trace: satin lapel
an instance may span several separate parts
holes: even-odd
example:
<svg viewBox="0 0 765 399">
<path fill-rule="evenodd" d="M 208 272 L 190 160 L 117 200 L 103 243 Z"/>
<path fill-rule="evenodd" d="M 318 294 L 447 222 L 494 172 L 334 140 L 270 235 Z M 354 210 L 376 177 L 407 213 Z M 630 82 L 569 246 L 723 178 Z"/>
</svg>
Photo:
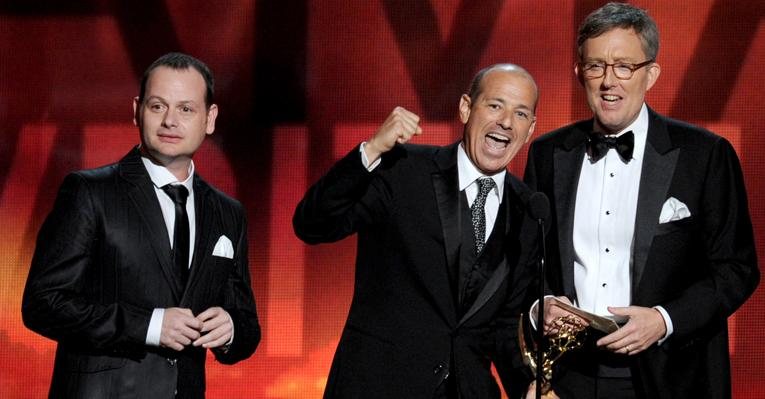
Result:
<svg viewBox="0 0 765 399">
<path fill-rule="evenodd" d="M 457 183 L 456 168 L 453 176 L 447 171 L 432 175 L 433 185 L 436 197 L 442 229 L 444 241 L 444 246 L 447 263 L 450 266 L 459 261 L 458 256 L 461 242 L 460 237 L 460 227 L 459 192 L 456 191 Z"/>
<path fill-rule="evenodd" d="M 583 159 L 585 152 L 584 133 L 579 130 L 575 130 L 567 141 L 564 146 L 555 148 L 553 161 L 554 181 L 555 210 L 557 217 L 557 228 L 563 287 L 566 295 L 570 298 L 576 298 L 574 283 L 574 254 L 573 235 L 575 203 L 577 190 Z"/>
<path fill-rule="evenodd" d="M 192 291 L 191 288 L 195 285 L 201 274 L 201 269 L 206 264 L 205 260 L 212 252 L 214 243 L 210 239 L 210 235 L 213 230 L 213 211 L 214 203 L 212 195 L 210 195 L 209 187 L 198 175 L 194 175 L 194 185 L 195 217 L 196 221 L 195 230 L 195 240 L 193 256 L 191 264 L 188 282 L 183 297 L 182 303 L 184 303 L 187 293 Z"/>
<path fill-rule="evenodd" d="M 633 298 L 643 274 L 651 244 L 657 228 L 660 214 L 663 204 L 666 199 L 679 155 L 679 148 L 673 148 L 665 124 L 658 115 L 649 110 L 650 115 L 648 135 L 645 149 L 637 204 L 631 273 Z"/>
<path fill-rule="evenodd" d="M 171 245 L 168 238 L 168 233 L 162 215 L 158 200 L 149 176 L 141 160 L 139 151 L 135 148 L 119 162 L 121 177 L 129 182 L 127 195 L 133 203 L 150 236 L 149 243 L 153 250 L 164 275 L 171 289 L 175 302 L 179 303 L 183 289 L 174 274 L 171 255 Z"/>
<path fill-rule="evenodd" d="M 510 272 L 511 266 L 516 266 L 519 252 L 518 230 L 521 218 L 521 211 L 518 196 L 509 194 L 512 189 L 509 177 L 505 177 L 505 183 L 504 198 L 505 210 L 504 214 L 505 218 L 505 241 L 504 245 L 510 249 L 502 251 L 503 256 L 499 259 L 499 263 L 484 287 L 477 297 L 473 304 L 460 320 L 458 326 L 464 323 L 484 306 L 488 301 L 496 292 L 507 276 Z"/>
<path fill-rule="evenodd" d="M 499 264 L 471 307 L 459 321 L 458 326 L 462 325 L 481 309 L 496 292 L 499 287 L 504 281 L 510 270 L 507 259 L 503 257 Z"/>
<path fill-rule="evenodd" d="M 455 320 L 454 299 L 456 295 L 452 290 L 448 277 L 451 270 L 459 270 L 454 268 L 459 260 L 459 250 L 461 242 L 459 198 L 460 193 L 458 181 L 456 145 L 444 148 L 438 152 L 434 158 L 439 170 L 431 176 L 442 228 L 446 261 L 445 269 L 441 275 L 447 278 L 442 279 L 449 295 L 436 295 L 436 300 L 444 310 L 449 320 Z M 424 276 L 425 281 L 435 282 L 433 277 Z M 433 289 L 432 292 L 437 293 L 442 289 Z"/>
</svg>

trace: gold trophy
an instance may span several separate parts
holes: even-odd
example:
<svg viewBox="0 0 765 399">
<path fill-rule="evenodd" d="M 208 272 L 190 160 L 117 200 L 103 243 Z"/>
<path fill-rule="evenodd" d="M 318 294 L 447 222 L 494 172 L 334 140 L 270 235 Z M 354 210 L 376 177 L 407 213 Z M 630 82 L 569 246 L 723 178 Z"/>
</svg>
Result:
<svg viewBox="0 0 765 399">
<path fill-rule="evenodd" d="M 575 315 L 569 315 L 557 318 L 554 322 L 557 332 L 547 337 L 547 344 L 543 346 L 544 350 L 542 356 L 543 361 L 541 366 L 542 378 L 542 384 L 541 391 L 542 395 L 548 394 L 551 390 L 551 383 L 554 363 L 560 359 L 567 352 L 580 348 L 583 344 L 587 335 L 586 326 Z M 526 340 L 524 332 L 524 323 L 520 322 L 518 328 L 518 336 L 521 353 L 525 365 L 529 366 L 535 376 L 541 370 L 537 362 L 536 352 L 539 350 L 539 345 L 535 340 L 531 340 L 533 348 L 529 349 Z M 521 319 L 522 321 L 524 316 L 522 313 Z"/>
</svg>

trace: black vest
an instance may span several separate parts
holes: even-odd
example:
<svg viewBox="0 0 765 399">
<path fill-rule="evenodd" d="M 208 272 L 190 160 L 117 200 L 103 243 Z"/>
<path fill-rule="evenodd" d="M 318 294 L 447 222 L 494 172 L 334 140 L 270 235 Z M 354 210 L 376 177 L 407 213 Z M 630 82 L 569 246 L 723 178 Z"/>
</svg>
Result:
<svg viewBox="0 0 765 399">
<path fill-rule="evenodd" d="M 507 219 L 506 210 L 506 201 L 502 202 L 499 207 L 493 229 L 480 254 L 475 254 L 475 241 L 473 227 L 471 221 L 471 211 L 464 191 L 460 193 L 461 231 L 461 244 L 459 252 L 459 265 L 454 284 L 456 295 L 456 306 L 459 318 L 467 312 L 491 276 L 504 253 L 504 237 Z"/>
</svg>

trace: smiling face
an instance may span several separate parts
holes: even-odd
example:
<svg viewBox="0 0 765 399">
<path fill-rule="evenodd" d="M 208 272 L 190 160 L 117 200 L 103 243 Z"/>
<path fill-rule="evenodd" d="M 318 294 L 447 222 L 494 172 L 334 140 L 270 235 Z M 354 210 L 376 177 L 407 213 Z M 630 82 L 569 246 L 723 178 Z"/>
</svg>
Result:
<svg viewBox="0 0 765 399">
<path fill-rule="evenodd" d="M 461 97 L 459 108 L 461 121 L 464 125 L 463 142 L 466 153 L 474 165 L 484 174 L 492 175 L 504 170 L 513 158 L 528 140 L 533 132 L 536 120 L 534 112 L 537 99 L 537 88 L 533 81 L 525 74 L 517 71 L 493 70 L 484 75 L 478 95 L 471 99 L 467 94 Z"/>
<path fill-rule="evenodd" d="M 144 154 L 166 167 L 177 176 L 187 170 L 191 158 L 203 142 L 205 136 L 213 133 L 217 114 L 217 107 L 214 103 L 207 108 L 205 102 L 206 85 L 202 76 L 194 68 L 177 69 L 161 66 L 152 71 L 147 81 L 144 100 L 134 99 L 134 123 L 139 127 L 142 142 L 141 149 Z"/>
<path fill-rule="evenodd" d="M 585 88 L 587 101 L 595 117 L 595 129 L 608 134 L 617 133 L 631 124 L 637 117 L 644 101 L 646 92 L 654 85 L 660 73 L 660 68 L 658 64 L 654 63 L 645 67 L 635 70 L 630 80 L 623 80 L 616 78 L 611 67 L 607 67 L 604 77 L 592 79 L 586 79 L 582 76 L 579 66 L 575 66 L 575 72 L 579 80 Z M 640 38 L 633 29 L 615 28 L 599 36 L 588 39 L 582 44 L 582 62 L 604 62 L 610 64 L 621 62 L 625 63 L 638 64 L 647 60 Z"/>
</svg>

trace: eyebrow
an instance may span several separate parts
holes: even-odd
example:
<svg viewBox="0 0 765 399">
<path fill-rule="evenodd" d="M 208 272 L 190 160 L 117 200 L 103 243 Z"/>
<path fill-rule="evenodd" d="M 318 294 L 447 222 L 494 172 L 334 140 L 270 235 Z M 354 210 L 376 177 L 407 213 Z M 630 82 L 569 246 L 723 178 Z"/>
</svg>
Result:
<svg viewBox="0 0 765 399">
<path fill-rule="evenodd" d="M 489 102 L 494 101 L 502 103 L 504 105 L 508 104 L 507 103 L 507 101 L 502 98 L 498 97 L 485 97 L 484 100 L 484 102 Z"/>
<path fill-rule="evenodd" d="M 520 104 L 513 106 L 510 107 L 513 109 L 521 109 L 533 113 L 532 108 L 533 110 L 533 108 L 525 104 Z M 486 102 L 495 101 L 502 103 L 504 105 L 508 105 L 507 101 L 501 98 L 497 97 L 487 97 L 485 100 Z"/>
<path fill-rule="evenodd" d="M 636 60 L 631 57 L 618 57 L 613 60 L 614 63 L 639 63 L 639 61 L 634 61 Z M 590 62 L 601 62 L 606 63 L 606 60 L 601 58 L 591 58 L 587 59 L 583 59 L 584 64 L 585 63 Z"/>
<path fill-rule="evenodd" d="M 152 100 L 157 100 L 166 104 L 170 104 L 170 102 L 160 96 L 152 95 L 145 98 L 144 101 L 148 102 Z M 197 102 L 194 100 L 181 100 L 176 103 L 176 104 L 185 105 L 197 105 Z"/>
</svg>

